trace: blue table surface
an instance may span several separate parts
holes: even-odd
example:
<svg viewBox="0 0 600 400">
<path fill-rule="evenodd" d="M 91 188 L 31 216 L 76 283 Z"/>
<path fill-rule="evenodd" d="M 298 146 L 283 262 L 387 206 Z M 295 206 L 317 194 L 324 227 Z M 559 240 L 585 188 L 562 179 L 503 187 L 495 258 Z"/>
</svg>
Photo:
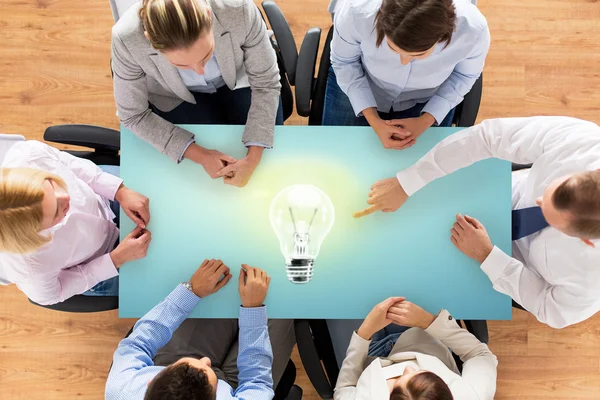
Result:
<svg viewBox="0 0 600 400">
<path fill-rule="evenodd" d="M 121 175 L 126 185 L 150 198 L 152 242 L 146 258 L 125 265 L 120 271 L 120 317 L 140 317 L 165 298 L 180 282 L 187 281 L 205 258 L 218 258 L 231 268 L 233 280 L 219 292 L 202 300 L 191 316 L 202 318 L 236 318 L 239 312 L 238 275 L 242 263 L 264 268 L 272 278 L 266 302 L 270 318 L 364 318 L 375 304 L 390 296 L 403 296 L 433 313 L 445 307 L 457 318 L 503 320 L 512 318 L 510 298 L 495 291 L 478 264 L 458 251 L 449 240 L 456 213 L 465 213 L 479 219 L 485 226 L 494 244 L 510 255 L 511 172 L 509 163 L 495 159 L 484 160 L 434 182 L 415 194 L 397 213 L 378 213 L 356 220 L 351 214 L 365 207 L 370 186 L 378 180 L 395 176 L 396 172 L 410 166 L 442 139 L 460 128 L 433 128 L 424 133 L 412 148 L 400 151 L 385 149 L 369 127 L 327 127 L 285 126 L 276 128 L 275 148 L 265 151 L 261 162 L 246 188 L 233 187 L 207 176 L 202 167 L 186 159 L 179 165 L 122 127 Z M 312 184 L 326 192 L 334 204 L 336 216 L 334 226 L 322 245 L 311 282 L 301 285 L 289 282 L 277 238 L 269 223 L 269 207 L 272 199 L 283 187 L 300 183 Z M 199 126 L 182 126 L 195 133 L 199 144 L 241 158 L 247 153 L 241 142 L 244 126 Z M 121 213 L 121 239 L 134 228 L 134 223 Z"/>
</svg>

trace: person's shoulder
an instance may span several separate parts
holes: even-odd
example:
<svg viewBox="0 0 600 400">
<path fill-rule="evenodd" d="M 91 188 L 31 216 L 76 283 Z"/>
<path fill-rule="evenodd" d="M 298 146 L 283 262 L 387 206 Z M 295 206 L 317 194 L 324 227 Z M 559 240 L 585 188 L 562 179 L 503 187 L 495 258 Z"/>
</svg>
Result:
<svg viewBox="0 0 600 400">
<path fill-rule="evenodd" d="M 348 17 L 352 17 L 356 20 L 360 20 L 369 19 L 373 20 L 381 7 L 382 0 L 339 0 L 335 8 L 335 14 L 337 19 L 337 15 Z"/>
<path fill-rule="evenodd" d="M 211 10 L 217 14 L 222 14 L 226 17 L 227 15 L 223 13 L 234 11 L 242 11 L 246 9 L 250 9 L 252 7 L 256 7 L 252 0 L 208 0 L 207 2 Z"/>
<path fill-rule="evenodd" d="M 128 41 L 134 38 L 141 38 L 145 39 L 143 25 L 139 15 L 139 11 L 141 7 L 141 3 L 135 3 L 124 13 L 120 17 L 116 24 L 113 26 L 112 31 L 113 38 L 116 36 L 124 42 Z"/>
<path fill-rule="evenodd" d="M 27 140 L 15 143 L 8 151 L 2 164 L 5 167 L 24 167 L 29 165 L 29 163 L 39 158 L 53 156 L 48 145 L 39 141 L 33 140 Z"/>
<path fill-rule="evenodd" d="M 479 34 L 488 29 L 488 24 L 485 17 L 476 6 L 468 0 L 454 0 L 456 16 L 456 31 L 467 34 Z"/>
</svg>

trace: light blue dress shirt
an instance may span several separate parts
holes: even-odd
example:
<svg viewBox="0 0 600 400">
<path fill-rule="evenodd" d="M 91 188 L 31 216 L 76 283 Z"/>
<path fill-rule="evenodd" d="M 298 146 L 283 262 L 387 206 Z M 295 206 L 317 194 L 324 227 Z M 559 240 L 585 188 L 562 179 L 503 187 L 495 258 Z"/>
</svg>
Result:
<svg viewBox="0 0 600 400">
<path fill-rule="evenodd" d="M 121 341 L 113 357 L 113 363 L 106 385 L 105 400 L 143 400 L 148 384 L 165 367 L 153 365 L 153 359 L 159 349 L 168 343 L 173 333 L 188 316 L 201 299 L 182 285 L 178 286 L 165 300 L 155 307 L 136 323 L 130 336 Z M 258 308 L 240 308 L 239 325 L 239 351 L 237 360 L 239 384 L 235 392 L 228 383 L 219 380 L 217 386 L 217 400 L 233 399 L 248 400 L 270 400 L 274 397 L 272 374 L 273 355 L 268 334 L 266 306 Z"/>
<path fill-rule="evenodd" d="M 191 69 L 182 69 L 176 68 L 185 85 L 191 92 L 210 93 L 216 93 L 217 89 L 225 85 L 222 75 L 214 54 L 206 64 L 204 70 L 204 75 L 200 75 Z"/>
<path fill-rule="evenodd" d="M 401 64 L 399 55 L 391 50 L 384 39 L 380 47 L 376 47 L 377 34 L 374 28 L 375 17 L 381 5 L 382 0 L 344 0 L 337 5 L 334 20 L 334 33 L 331 45 L 331 61 L 339 86 L 347 95 L 357 116 L 366 108 L 375 107 L 381 112 L 400 111 L 408 109 L 419 103 L 427 103 L 422 111 L 433 115 L 437 123 L 441 123 L 450 110 L 459 104 L 481 74 L 490 43 L 490 36 L 486 20 L 476 7 L 467 0 L 454 0 L 456 11 L 456 26 L 451 41 L 446 48 L 446 43 L 437 44 L 429 57 L 421 60 L 413 60 L 407 65 Z"/>
</svg>

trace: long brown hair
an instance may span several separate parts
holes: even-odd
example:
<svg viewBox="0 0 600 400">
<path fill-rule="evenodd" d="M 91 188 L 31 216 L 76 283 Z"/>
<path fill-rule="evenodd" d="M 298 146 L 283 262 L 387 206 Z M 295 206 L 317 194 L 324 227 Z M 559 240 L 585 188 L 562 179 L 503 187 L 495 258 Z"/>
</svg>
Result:
<svg viewBox="0 0 600 400">
<path fill-rule="evenodd" d="M 384 37 L 388 37 L 393 43 L 401 49 L 408 52 L 422 52 L 428 50 L 439 42 L 448 44 L 451 40 L 456 20 L 455 8 L 452 0 L 384 0 L 376 16 L 375 23 L 375 28 L 377 35 L 377 48 L 381 45 Z"/>
<path fill-rule="evenodd" d="M 192 45 L 204 34 L 210 31 L 212 25 L 212 21 L 208 7 L 204 0 L 144 0 L 139 11 L 139 15 L 152 46 L 158 50 L 175 50 L 188 48 Z"/>
<path fill-rule="evenodd" d="M 435 374 L 429 371 L 425 371 L 417 374 L 410 378 L 405 388 L 397 387 L 393 390 L 390 396 L 390 400 L 453 400 L 453 396 L 449 388 L 441 378 Z"/>
</svg>

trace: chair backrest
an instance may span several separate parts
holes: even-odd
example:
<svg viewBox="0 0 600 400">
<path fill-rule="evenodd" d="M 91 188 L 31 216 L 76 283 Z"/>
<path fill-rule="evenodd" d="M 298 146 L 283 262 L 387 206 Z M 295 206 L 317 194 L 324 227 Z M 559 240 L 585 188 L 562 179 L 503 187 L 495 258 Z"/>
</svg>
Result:
<svg viewBox="0 0 600 400">
<path fill-rule="evenodd" d="M 0 163 L 3 161 L 6 154 L 11 147 L 17 142 L 26 140 L 24 136 L 12 134 L 0 134 Z"/>
<path fill-rule="evenodd" d="M 109 0 L 115 24 L 119 20 L 122 15 L 134 4 L 140 2 L 140 0 Z"/>
</svg>

